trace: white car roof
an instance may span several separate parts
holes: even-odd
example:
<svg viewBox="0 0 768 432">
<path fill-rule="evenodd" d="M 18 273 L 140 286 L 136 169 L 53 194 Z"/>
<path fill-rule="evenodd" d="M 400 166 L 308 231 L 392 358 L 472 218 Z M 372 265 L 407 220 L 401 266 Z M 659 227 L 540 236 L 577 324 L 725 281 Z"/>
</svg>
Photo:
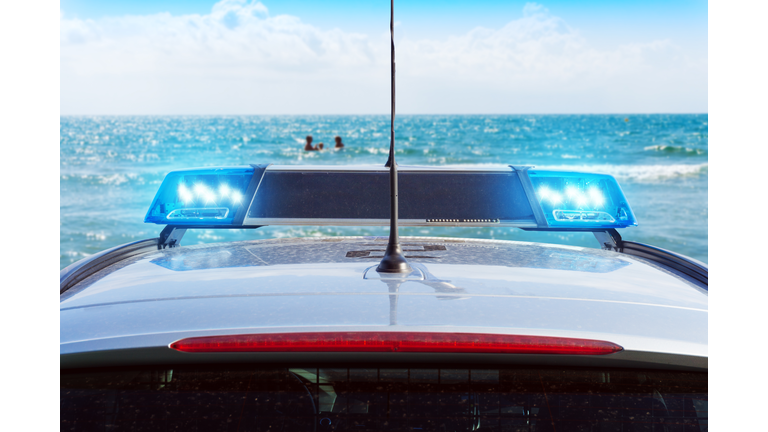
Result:
<svg viewBox="0 0 768 432">
<path fill-rule="evenodd" d="M 183 337 L 223 334 L 317 331 L 438 331 L 559 336 L 612 341 L 631 351 L 707 358 L 708 292 L 683 277 L 642 258 L 604 250 L 558 245 L 468 239 L 400 237 L 407 258 L 416 271 L 405 278 L 387 280 L 368 270 L 378 264 L 386 244 L 386 237 L 334 237 L 326 238 L 263 240 L 178 247 L 138 255 L 100 270 L 61 295 L 61 354 L 101 350 L 164 346 Z"/>
</svg>

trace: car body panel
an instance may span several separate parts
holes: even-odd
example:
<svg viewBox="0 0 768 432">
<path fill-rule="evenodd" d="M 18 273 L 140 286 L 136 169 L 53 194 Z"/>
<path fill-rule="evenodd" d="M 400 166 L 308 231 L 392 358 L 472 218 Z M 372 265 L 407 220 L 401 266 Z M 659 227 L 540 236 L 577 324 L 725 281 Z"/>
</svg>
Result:
<svg viewBox="0 0 768 432">
<path fill-rule="evenodd" d="M 424 331 L 544 335 L 609 340 L 629 350 L 707 357 L 707 292 L 687 280 L 643 259 L 608 251 L 577 247 L 516 242 L 443 238 L 401 238 L 404 250 L 417 272 L 409 276 L 392 279 L 363 278 L 367 270 L 377 264 L 387 241 L 383 238 L 334 238 L 284 239 L 212 244 L 167 249 L 135 256 L 97 272 L 61 296 L 61 355 L 92 351 L 165 346 L 181 338 L 201 335 L 317 331 Z"/>
</svg>

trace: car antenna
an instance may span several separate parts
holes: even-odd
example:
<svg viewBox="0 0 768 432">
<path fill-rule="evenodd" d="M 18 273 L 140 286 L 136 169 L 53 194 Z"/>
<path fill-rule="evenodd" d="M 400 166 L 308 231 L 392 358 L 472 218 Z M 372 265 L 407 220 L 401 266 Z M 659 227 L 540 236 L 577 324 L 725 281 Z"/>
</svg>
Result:
<svg viewBox="0 0 768 432">
<path fill-rule="evenodd" d="M 378 272 L 391 273 L 402 273 L 411 272 L 412 269 L 403 255 L 399 242 L 398 227 L 398 180 L 397 167 L 394 148 L 395 144 L 394 124 L 395 116 L 395 57 L 394 34 L 394 0 L 391 0 L 390 32 L 391 36 L 391 137 L 389 158 L 385 166 L 390 167 L 390 232 L 389 239 L 384 256 L 376 269 Z"/>
</svg>

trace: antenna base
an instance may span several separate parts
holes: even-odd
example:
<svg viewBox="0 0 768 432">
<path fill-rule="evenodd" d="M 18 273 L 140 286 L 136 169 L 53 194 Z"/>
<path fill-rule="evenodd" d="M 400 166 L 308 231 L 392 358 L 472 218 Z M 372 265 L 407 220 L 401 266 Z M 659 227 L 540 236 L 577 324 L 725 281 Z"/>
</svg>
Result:
<svg viewBox="0 0 768 432">
<path fill-rule="evenodd" d="M 384 257 L 376 269 L 377 272 L 392 273 L 408 273 L 412 272 L 412 269 L 403 255 L 399 243 L 394 244 L 389 244 L 386 249 Z"/>
</svg>

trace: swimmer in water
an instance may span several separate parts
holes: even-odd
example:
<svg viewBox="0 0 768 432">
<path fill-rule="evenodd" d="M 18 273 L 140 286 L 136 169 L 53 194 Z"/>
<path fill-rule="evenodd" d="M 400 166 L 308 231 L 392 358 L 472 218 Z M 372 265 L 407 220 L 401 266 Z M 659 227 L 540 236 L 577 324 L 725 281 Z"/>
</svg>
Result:
<svg viewBox="0 0 768 432">
<path fill-rule="evenodd" d="M 313 147 L 312 145 L 312 141 L 313 139 L 311 135 L 307 135 L 309 136 L 306 136 L 306 144 L 304 148 L 305 151 L 316 151 L 320 149 L 322 149 L 322 143 L 318 146 Z"/>
<path fill-rule="evenodd" d="M 337 149 L 343 148 L 344 146 L 344 145 L 340 136 L 336 136 L 335 139 L 335 143 L 336 143 L 334 148 Z"/>
</svg>

